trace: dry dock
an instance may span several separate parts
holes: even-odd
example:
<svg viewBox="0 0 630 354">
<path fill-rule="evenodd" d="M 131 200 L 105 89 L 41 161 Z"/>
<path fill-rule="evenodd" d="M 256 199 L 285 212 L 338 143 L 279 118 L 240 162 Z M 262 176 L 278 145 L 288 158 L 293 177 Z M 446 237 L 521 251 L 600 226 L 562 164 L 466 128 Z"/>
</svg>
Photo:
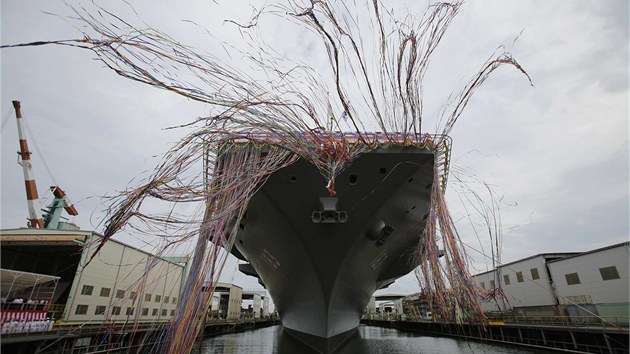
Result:
<svg viewBox="0 0 630 354">
<path fill-rule="evenodd" d="M 629 333 L 627 327 L 599 325 L 594 326 L 590 325 L 579 326 L 566 323 L 548 324 L 509 323 L 499 322 L 491 323 L 485 326 L 477 324 L 464 324 L 429 322 L 372 320 L 362 320 L 365 325 L 393 328 L 403 331 L 421 333 L 436 336 L 445 336 L 485 342 L 495 342 L 563 352 L 578 353 L 629 353 Z"/>
<path fill-rule="evenodd" d="M 143 352 L 142 349 L 152 348 L 161 342 L 167 326 L 139 326 L 135 328 L 131 326 L 114 326 L 106 327 L 102 325 L 84 325 L 80 326 L 56 326 L 52 331 L 37 333 L 19 333 L 2 335 L 0 353 L 29 354 L 33 353 L 48 354 L 97 353 L 116 353 L 129 351 L 134 352 Z M 249 330 L 278 324 L 278 320 L 266 319 L 251 320 L 217 321 L 206 323 L 204 335 L 214 335 Z"/>
</svg>

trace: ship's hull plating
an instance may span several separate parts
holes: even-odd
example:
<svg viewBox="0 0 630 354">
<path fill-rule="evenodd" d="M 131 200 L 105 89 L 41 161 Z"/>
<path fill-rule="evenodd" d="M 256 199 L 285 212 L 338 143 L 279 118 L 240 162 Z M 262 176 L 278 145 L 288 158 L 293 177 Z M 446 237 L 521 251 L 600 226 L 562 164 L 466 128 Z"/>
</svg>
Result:
<svg viewBox="0 0 630 354">
<path fill-rule="evenodd" d="M 239 226 L 234 253 L 251 263 L 250 274 L 256 273 L 270 293 L 285 328 L 321 351 L 328 352 L 353 333 L 373 292 L 414 269 L 414 251 L 425 227 L 434 172 L 433 152 L 413 147 L 398 147 L 376 150 L 360 155 L 336 180 L 337 211 L 347 211 L 347 221 L 338 223 L 313 223 L 312 212 L 323 210 L 319 198 L 328 196 L 323 178 L 314 166 L 302 159 L 274 173 L 254 195 Z"/>
</svg>

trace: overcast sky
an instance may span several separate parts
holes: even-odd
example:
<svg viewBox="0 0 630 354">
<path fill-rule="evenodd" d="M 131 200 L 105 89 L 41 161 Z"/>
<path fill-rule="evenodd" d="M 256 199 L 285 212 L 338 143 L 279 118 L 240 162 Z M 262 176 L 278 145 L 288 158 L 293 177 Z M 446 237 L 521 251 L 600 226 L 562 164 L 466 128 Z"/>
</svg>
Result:
<svg viewBox="0 0 630 354">
<path fill-rule="evenodd" d="M 461 169 L 486 181 L 502 199 L 500 205 L 503 233 L 503 263 L 544 252 L 584 251 L 629 240 L 628 85 L 629 3 L 625 0 L 589 1 L 501 1 L 471 1 L 464 4 L 435 53 L 425 79 L 425 116 L 435 116 L 451 92 L 459 90 L 501 44 L 523 65 L 533 80 L 534 87 L 513 68 L 501 68 L 479 89 L 453 131 L 453 176 Z M 160 156 L 183 132 L 163 128 L 185 123 L 212 111 L 208 106 L 122 78 L 95 61 L 93 52 L 65 47 L 47 46 L 34 48 L 6 49 L 1 50 L 1 191 L 0 228 L 25 227 L 27 210 L 22 171 L 17 162 L 18 138 L 11 100 L 20 100 L 35 141 L 29 141 L 40 197 L 51 201 L 47 186 L 59 184 L 74 202 L 81 215 L 73 219 L 81 228 L 102 230 L 102 196 L 125 188 L 131 180 L 157 165 Z M 222 22 L 225 18 L 247 22 L 253 11 L 244 1 L 220 1 L 172 2 L 133 1 L 138 17 L 122 2 L 103 2 L 113 12 L 140 25 L 140 20 L 201 51 L 227 58 L 222 48 L 203 31 L 236 45 L 242 41 L 237 27 Z M 1 44 L 82 37 L 78 23 L 45 13 L 72 14 L 63 1 L 2 0 Z M 260 35 L 282 54 L 302 58 L 316 67 L 322 54 L 312 52 L 317 36 L 300 35 L 298 39 L 287 24 L 271 16 L 261 19 Z M 449 199 L 464 242 L 479 250 L 480 246 L 460 205 L 455 177 L 450 179 Z M 239 275 L 232 260 L 222 279 L 249 288 L 257 287 L 255 280 Z M 413 293 L 419 289 L 410 275 L 395 283 L 387 292 Z M 429 2 L 409 2 L 414 4 L 396 3 L 397 13 L 406 7 L 419 18 Z M 468 251 L 475 259 L 473 273 L 484 271 L 487 262 L 472 249 Z M 238 68 L 240 59 L 232 56 L 230 64 Z M 483 194 L 483 187 L 469 182 L 471 187 Z M 481 233 L 482 244 L 488 244 L 488 235 Z M 117 238 L 134 243 L 122 234 Z M 193 20 L 199 27 L 183 20 Z"/>
</svg>

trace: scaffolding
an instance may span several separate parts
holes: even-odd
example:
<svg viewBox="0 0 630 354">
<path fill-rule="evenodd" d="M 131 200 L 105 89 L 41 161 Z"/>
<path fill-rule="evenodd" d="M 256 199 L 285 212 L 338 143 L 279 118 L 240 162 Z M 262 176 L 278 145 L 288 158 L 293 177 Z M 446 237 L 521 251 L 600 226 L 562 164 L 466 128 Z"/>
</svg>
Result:
<svg viewBox="0 0 630 354">
<path fill-rule="evenodd" d="M 60 277 L 56 276 L 34 273 L 5 269 L 0 269 L 0 281 L 1 323 L 3 324 L 12 321 L 41 321 L 46 320 L 48 312 L 48 308 L 51 303 Z"/>
</svg>

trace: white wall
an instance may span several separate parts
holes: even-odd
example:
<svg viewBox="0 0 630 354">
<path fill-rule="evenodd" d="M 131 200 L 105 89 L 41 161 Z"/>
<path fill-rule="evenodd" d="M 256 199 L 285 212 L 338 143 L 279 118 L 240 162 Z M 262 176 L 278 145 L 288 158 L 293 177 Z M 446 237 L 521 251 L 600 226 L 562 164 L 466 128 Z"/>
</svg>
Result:
<svg viewBox="0 0 630 354">
<path fill-rule="evenodd" d="M 263 299 L 263 316 L 268 316 L 270 315 L 269 308 L 270 305 L 269 296 L 265 296 Z"/>
<path fill-rule="evenodd" d="M 375 297 L 371 297 L 369 302 L 367 306 L 367 312 L 369 315 L 376 314 L 376 310 Z"/>
<path fill-rule="evenodd" d="M 262 299 L 260 295 L 255 294 L 253 297 L 253 306 L 254 318 L 260 318 L 260 311 L 262 307 Z"/>
<path fill-rule="evenodd" d="M 400 315 L 404 314 L 403 303 L 403 299 L 401 298 L 399 299 L 394 300 L 394 305 L 395 311 L 397 315 Z"/>
<path fill-rule="evenodd" d="M 241 314 L 242 294 L 242 288 L 232 285 L 230 285 L 228 310 L 227 319 L 239 319 Z"/>
<path fill-rule="evenodd" d="M 560 260 L 549 263 L 549 268 L 555 284 L 558 295 L 562 303 L 571 304 L 567 297 L 589 296 L 593 304 L 612 303 L 628 303 L 630 297 L 629 290 L 629 248 L 626 243 L 617 247 Z M 619 275 L 619 279 L 603 280 L 599 268 L 615 266 Z M 581 284 L 568 285 L 565 275 L 571 273 L 577 273 Z"/>
<path fill-rule="evenodd" d="M 517 307 L 540 306 L 555 305 L 556 301 L 549 283 L 549 278 L 545 269 L 545 261 L 543 256 L 538 256 L 533 258 L 527 259 L 509 264 L 498 268 L 498 274 L 494 271 L 473 276 L 478 286 L 484 285 L 486 291 L 492 290 L 491 285 L 492 279 L 495 283 L 495 288 L 501 287 L 505 295 L 505 301 L 498 297 L 498 303 L 493 300 L 487 301 L 482 301 L 482 311 L 495 311 L 508 309 Z M 538 272 L 538 279 L 534 279 L 531 270 L 536 268 Z M 516 273 L 522 272 L 523 279 L 521 283 L 518 281 Z M 509 276 L 510 284 L 506 284 L 504 277 Z"/>
<path fill-rule="evenodd" d="M 88 264 L 89 259 L 96 249 L 97 244 L 93 242 L 83 253 L 64 313 L 64 322 L 101 322 L 105 320 L 124 321 L 128 320 L 143 321 L 166 321 L 170 320 L 176 308 L 184 267 L 153 256 L 115 241 L 109 240 L 102 248 L 93 260 Z M 87 312 L 83 314 L 76 314 L 78 305 L 87 306 Z M 88 295 L 82 293 L 85 285 L 93 287 L 92 293 Z M 97 306 L 105 306 L 105 314 L 96 314 Z M 101 288 L 109 288 L 109 295 L 101 296 Z M 93 236 L 88 240 L 99 240 L 99 236 Z M 120 308 L 120 314 L 114 314 L 115 308 Z M 118 295 L 118 291 L 125 292 L 121 299 Z M 133 309 L 133 313 L 127 314 L 127 308 Z M 145 315 L 142 309 L 147 309 Z"/>
</svg>

